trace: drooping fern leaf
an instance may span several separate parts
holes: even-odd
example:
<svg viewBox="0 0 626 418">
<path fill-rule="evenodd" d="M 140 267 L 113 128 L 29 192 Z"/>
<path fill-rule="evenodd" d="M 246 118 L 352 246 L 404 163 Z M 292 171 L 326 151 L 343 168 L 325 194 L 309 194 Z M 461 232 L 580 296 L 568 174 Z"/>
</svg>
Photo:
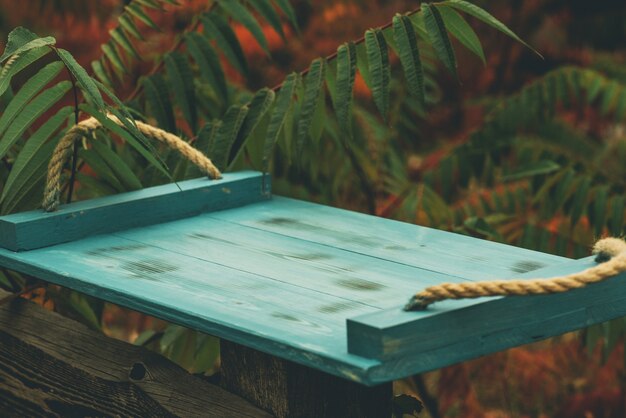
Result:
<svg viewBox="0 0 626 418">
<path fill-rule="evenodd" d="M 264 171 L 268 171 L 270 158 L 286 118 L 287 114 L 291 109 L 293 96 L 295 92 L 296 84 L 298 76 L 296 73 L 291 73 L 285 80 L 281 89 L 277 95 L 274 106 L 271 112 L 269 123 L 265 137 L 263 153 L 263 167 Z"/>
<path fill-rule="evenodd" d="M 353 91 L 356 73 L 356 47 L 354 43 L 350 42 L 340 46 L 337 51 L 337 73 L 334 100 L 335 111 L 340 128 L 347 137 L 343 140 L 346 141 L 352 136 L 352 111 Z"/>
<path fill-rule="evenodd" d="M 423 3 L 422 7 L 424 15 L 424 19 L 430 40 L 439 58 L 445 65 L 448 70 L 458 79 L 457 64 L 453 47 L 446 31 L 446 27 L 439 11 L 436 6 Z"/>
<path fill-rule="evenodd" d="M 318 105 L 324 105 L 319 103 L 319 97 L 323 92 L 323 85 L 325 77 L 325 59 L 319 58 L 312 62 L 307 76 L 305 82 L 305 89 L 301 105 L 301 109 L 298 122 L 296 140 L 296 154 L 300 159 L 304 145 L 308 136 Z"/>
<path fill-rule="evenodd" d="M 184 116 L 192 131 L 195 132 L 197 128 L 197 116 L 195 94 L 195 90 L 193 84 L 193 74 L 188 62 L 183 55 L 177 52 L 171 52 L 164 57 L 169 82 L 173 87 L 175 98 L 182 111 Z"/>
<path fill-rule="evenodd" d="M 211 159 L 220 170 L 224 170 L 228 164 L 228 160 L 232 147 L 236 140 L 249 109 L 247 106 L 233 105 L 227 111 L 223 119 L 209 153 Z"/>
<path fill-rule="evenodd" d="M 400 60 L 403 67 L 407 82 L 409 91 L 424 103 L 424 77 L 416 35 L 411 22 L 407 16 L 397 15 L 393 17 L 393 30 L 395 42 L 397 46 Z"/>
<path fill-rule="evenodd" d="M 218 0 L 220 7 L 224 9 L 232 19 L 241 23 L 253 36 L 264 51 L 269 55 L 269 47 L 264 33 L 255 17 L 237 0 Z"/>
<path fill-rule="evenodd" d="M 389 100 L 390 90 L 389 86 L 390 80 L 390 67 L 388 53 L 388 48 L 384 37 L 380 29 L 366 31 L 365 41 L 370 72 L 372 93 L 374 101 L 384 119 L 386 119 L 389 108 Z"/>
</svg>

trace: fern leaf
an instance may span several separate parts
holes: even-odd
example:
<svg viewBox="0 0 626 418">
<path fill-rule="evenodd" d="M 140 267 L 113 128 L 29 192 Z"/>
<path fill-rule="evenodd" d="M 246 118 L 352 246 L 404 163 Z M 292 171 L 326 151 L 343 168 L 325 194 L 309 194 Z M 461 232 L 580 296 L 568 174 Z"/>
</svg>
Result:
<svg viewBox="0 0 626 418">
<path fill-rule="evenodd" d="M 340 128 L 348 138 L 344 138 L 344 141 L 352 137 L 352 111 L 353 93 L 356 71 L 356 48 L 354 43 L 350 42 L 340 46 L 337 51 L 337 71 L 335 101 L 334 104 L 338 122 Z"/>
<path fill-rule="evenodd" d="M 290 4 L 289 0 L 275 0 L 278 7 L 287 17 L 293 27 L 299 32 L 299 27 L 297 17 L 294 10 L 293 6 Z"/>
<path fill-rule="evenodd" d="M 33 167 L 38 167 L 37 158 L 40 158 L 38 153 L 42 148 L 46 142 L 61 126 L 65 122 L 67 117 L 73 112 L 73 107 L 67 106 L 60 110 L 43 124 L 28 140 L 18 155 L 4 186 L 0 199 L 0 203 L 7 200 L 12 200 L 17 193 L 22 190 L 33 173 Z"/>
<path fill-rule="evenodd" d="M 49 64 L 40 70 L 26 82 L 9 103 L 0 118 L 0 136 L 4 133 L 8 126 L 23 109 L 32 98 L 37 94 L 60 73 L 63 68 L 63 64 L 57 61 Z"/>
<path fill-rule="evenodd" d="M 389 99 L 390 91 L 389 87 L 390 77 L 390 66 L 388 54 L 388 48 L 384 37 L 380 29 L 366 31 L 365 40 L 370 71 L 372 83 L 372 92 L 373 98 L 383 118 L 386 120 L 389 107 Z"/>
<path fill-rule="evenodd" d="M 255 17 L 238 1 L 234 0 L 218 0 L 219 4 L 234 20 L 239 22 L 250 32 L 267 55 L 269 55 L 269 47 L 263 31 Z"/>
<path fill-rule="evenodd" d="M 594 229 L 595 236 L 601 236 L 603 231 L 606 218 L 607 210 L 607 202 L 608 196 L 609 186 L 599 186 L 594 195 L 592 208 L 591 219 Z"/>
<path fill-rule="evenodd" d="M 128 70 L 121 59 L 115 47 L 108 43 L 104 43 L 101 47 L 105 57 L 111 64 L 114 69 L 117 73 L 118 77 L 121 77 L 121 74 L 128 74 Z"/>
<path fill-rule="evenodd" d="M 483 49 L 479 38 L 471 27 L 460 14 L 450 7 L 442 5 L 436 5 L 435 7 L 440 11 L 443 21 L 446 27 L 452 34 L 459 41 L 469 50 L 481 59 L 484 65 L 486 65 L 486 61 Z"/>
<path fill-rule="evenodd" d="M 304 145 L 308 136 L 318 103 L 318 98 L 323 91 L 323 84 L 325 77 L 325 60 L 321 57 L 312 62 L 305 80 L 305 89 L 301 106 L 301 110 L 298 121 L 296 139 L 296 154 L 300 159 Z"/>
<path fill-rule="evenodd" d="M 97 119 L 104 128 L 122 138 L 131 146 L 135 149 L 152 165 L 156 168 L 170 180 L 171 176 L 163 161 L 158 157 L 152 145 L 148 143 L 145 137 L 137 135 L 133 135 L 126 126 L 122 127 L 108 118 L 105 114 L 86 104 L 81 104 L 80 109 Z M 115 109 L 111 107 L 110 112 L 123 122 L 129 123 L 124 116 Z"/>
<path fill-rule="evenodd" d="M 0 214 L 6 214 L 18 211 L 33 209 L 41 200 L 43 193 L 43 186 L 47 171 L 48 162 L 56 144 L 54 141 L 47 142 L 40 148 L 29 162 L 29 172 L 19 181 L 24 184 L 20 189 L 14 188 L 11 194 L 7 194 L 5 198 L 2 202 L 2 206 L 0 210 Z"/>
<path fill-rule="evenodd" d="M 100 81 L 105 84 L 111 86 L 113 83 L 102 63 L 100 60 L 94 60 L 91 64 L 93 72 Z"/>
<path fill-rule="evenodd" d="M 287 114 L 291 110 L 292 99 L 295 92 L 296 82 L 298 75 L 295 73 L 291 73 L 286 78 L 276 98 L 275 104 L 271 114 L 264 142 L 263 157 L 263 170 L 267 172 L 269 165 L 269 161 L 283 125 Z"/>
<path fill-rule="evenodd" d="M 364 42 L 356 45 L 356 55 L 357 71 L 363 80 L 369 90 L 373 89 L 372 88 L 371 76 L 370 71 L 367 53 L 366 47 Z"/>
<path fill-rule="evenodd" d="M 94 82 L 84 69 L 74 58 L 68 51 L 62 49 L 58 49 L 57 52 L 59 56 L 76 80 L 77 84 L 81 89 L 88 103 L 92 104 L 102 111 L 105 106 L 100 93 Z"/>
<path fill-rule="evenodd" d="M 585 177 L 578 186 L 575 194 L 573 200 L 570 215 L 570 220 L 572 226 L 576 224 L 582 215 L 588 199 L 588 195 L 591 184 L 591 178 Z"/>
<path fill-rule="evenodd" d="M 31 125 L 35 120 L 56 103 L 68 92 L 72 84 L 68 81 L 62 81 L 54 86 L 45 90 L 29 103 L 17 116 L 9 126 L 4 134 L 0 139 L 0 158 L 3 158 L 9 149 L 18 141 L 21 136 Z"/>
<path fill-rule="evenodd" d="M 520 38 L 505 25 L 485 10 L 473 4 L 463 0 L 448 0 L 441 3 L 441 4 L 450 6 L 466 13 L 480 20 L 519 42 L 526 46 L 538 55 L 542 57 L 538 52 Z"/>
<path fill-rule="evenodd" d="M 407 81 L 409 92 L 419 99 L 423 104 L 425 95 L 424 88 L 424 75 L 418 47 L 416 34 L 409 18 L 401 15 L 396 15 L 393 19 L 393 29 L 394 37 L 398 50 L 399 56 Z"/>
<path fill-rule="evenodd" d="M 625 215 L 625 207 L 626 199 L 624 195 L 613 197 L 611 204 L 611 217 L 609 221 L 609 233 L 613 236 L 623 236 L 624 221 Z"/>
<path fill-rule="evenodd" d="M 193 82 L 193 74 L 188 62 L 183 55 L 177 52 L 169 52 L 164 58 L 168 79 L 172 86 L 174 91 L 174 96 L 193 132 L 197 131 L 197 116 L 195 96 L 195 92 Z"/>
<path fill-rule="evenodd" d="M 239 41 L 226 20 L 216 13 L 208 13 L 201 18 L 205 35 L 210 39 L 215 39 L 220 48 L 228 60 L 235 68 L 239 72 L 246 77 L 248 76 L 248 65 Z"/>
<path fill-rule="evenodd" d="M 149 8 L 156 10 L 163 10 L 163 7 L 155 0 L 132 0 L 133 2 L 143 6 Z"/>
<path fill-rule="evenodd" d="M 228 166 L 236 159 L 238 154 L 251 134 L 257 127 L 262 119 L 271 107 L 275 99 L 275 94 L 273 90 L 265 88 L 258 91 L 252 99 L 247 105 L 249 109 L 238 135 L 230 150 L 228 161 Z"/>
<path fill-rule="evenodd" d="M 607 115 L 613 106 L 614 106 L 616 98 L 620 90 L 619 87 L 619 83 L 613 80 L 605 87 L 602 98 L 600 109 L 602 115 Z"/>
<path fill-rule="evenodd" d="M 203 77 L 216 92 L 220 95 L 221 99 L 224 103 L 228 102 L 228 88 L 225 76 L 220 63 L 219 58 L 211 45 L 205 37 L 195 32 L 192 32 L 185 35 L 186 44 L 190 53 L 196 62 Z"/>
<path fill-rule="evenodd" d="M 146 97 L 146 103 L 152 114 L 156 119 L 158 126 L 169 132 L 176 132 L 176 127 L 175 120 L 172 106 L 169 95 L 169 90 L 166 82 L 160 74 L 156 74 L 142 79 L 142 84 Z"/>
<path fill-rule="evenodd" d="M 231 148 L 237 137 L 248 111 L 248 106 L 232 105 L 227 111 L 223 119 L 212 147 L 209 152 L 210 158 L 220 170 L 224 170 L 227 166 Z"/>
<path fill-rule="evenodd" d="M 249 2 L 257 11 L 272 27 L 280 37 L 284 40 L 286 40 L 284 30 L 283 32 L 282 23 L 280 17 L 269 0 L 249 0 Z"/>
<path fill-rule="evenodd" d="M 22 27 L 18 27 L 9 33 L 7 43 L 4 52 L 0 58 L 0 63 L 1 63 L 8 59 L 10 56 L 23 53 L 32 49 L 39 48 L 43 46 L 54 45 L 56 42 L 55 38 L 51 37 L 47 37 L 41 38 L 29 30 Z"/>
<path fill-rule="evenodd" d="M 126 191 L 124 186 L 120 181 L 113 173 L 111 169 L 99 154 L 93 150 L 94 146 L 92 145 L 101 139 L 97 139 L 96 141 L 92 141 L 91 149 L 79 149 L 79 158 L 83 160 L 96 175 L 97 179 L 98 178 L 115 191 L 115 193 L 121 193 Z M 103 137 L 102 133 L 97 133 L 96 137 Z"/>
<path fill-rule="evenodd" d="M 143 187 L 140 181 L 129 166 L 107 145 L 100 141 L 97 140 L 92 142 L 93 149 L 101 158 L 106 165 L 108 170 L 119 182 L 123 187 L 123 191 L 136 190 L 140 189 Z"/>
<path fill-rule="evenodd" d="M 0 96 L 2 96 L 8 88 L 13 77 L 38 59 L 50 52 L 50 49 L 46 47 L 42 47 L 38 48 L 35 48 L 14 57 L 0 70 Z"/>
<path fill-rule="evenodd" d="M 136 59 L 141 61 L 142 59 L 133 45 L 125 34 L 119 26 L 109 32 L 112 40 L 123 49 L 132 56 Z"/>
<path fill-rule="evenodd" d="M 132 2 L 129 5 L 125 6 L 125 11 L 149 27 L 155 30 L 160 32 L 161 30 L 147 14 L 143 10 L 139 4 Z"/>
<path fill-rule="evenodd" d="M 131 35 L 135 38 L 139 40 L 145 40 L 143 36 L 135 24 L 130 15 L 126 14 L 122 14 L 118 19 L 120 27 L 124 29 L 127 33 Z"/>
<path fill-rule="evenodd" d="M 439 11 L 436 7 L 423 3 L 422 8 L 424 15 L 424 19 L 430 40 L 437 55 L 451 73 L 458 79 L 457 66 L 455 54 L 447 33 L 443 20 Z"/>
<path fill-rule="evenodd" d="M 198 138 L 195 147 L 206 155 L 211 159 L 210 151 L 213 146 L 219 130 L 222 124 L 222 121 L 216 119 L 206 123 L 200 130 L 198 134 Z"/>
</svg>

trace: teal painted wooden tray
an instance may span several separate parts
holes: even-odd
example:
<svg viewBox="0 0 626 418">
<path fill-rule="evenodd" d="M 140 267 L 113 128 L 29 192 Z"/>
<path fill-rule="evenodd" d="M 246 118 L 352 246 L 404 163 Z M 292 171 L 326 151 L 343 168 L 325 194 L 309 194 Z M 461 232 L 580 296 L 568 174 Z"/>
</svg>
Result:
<svg viewBox="0 0 626 418">
<path fill-rule="evenodd" d="M 436 304 L 424 312 L 403 312 L 402 307 L 412 294 L 432 284 L 501 278 L 548 277 L 582 270 L 594 264 L 590 258 L 576 261 L 445 232 L 295 200 L 270 196 L 268 179 L 255 172 L 226 174 L 222 180 L 199 179 L 68 205 L 51 214 L 37 211 L 0 217 L 0 265 L 21 272 L 339 376 L 368 385 L 389 381 L 579 328 L 626 314 L 625 274 L 586 288 L 558 295 L 449 301 Z"/>
</svg>

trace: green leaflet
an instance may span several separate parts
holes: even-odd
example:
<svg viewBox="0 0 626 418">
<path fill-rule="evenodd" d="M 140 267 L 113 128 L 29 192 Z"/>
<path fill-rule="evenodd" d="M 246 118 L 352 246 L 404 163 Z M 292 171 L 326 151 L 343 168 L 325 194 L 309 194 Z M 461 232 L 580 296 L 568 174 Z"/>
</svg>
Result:
<svg viewBox="0 0 626 418">
<path fill-rule="evenodd" d="M 32 98 L 37 94 L 60 73 L 63 68 L 63 64 L 57 61 L 49 64 L 40 70 L 26 82 L 9 103 L 4 112 L 0 117 L 0 136 L 5 132 L 8 126 L 23 109 Z"/>
<path fill-rule="evenodd" d="M 236 160 L 238 154 L 243 148 L 247 140 L 251 134 L 256 128 L 261 120 L 263 118 L 274 102 L 276 96 L 273 90 L 265 88 L 258 91 L 247 105 L 249 109 L 245 119 L 235 141 L 232 145 L 228 160 L 228 166 Z"/>
<path fill-rule="evenodd" d="M 350 140 L 352 137 L 352 112 L 353 90 L 356 72 L 356 48 L 354 43 L 350 42 L 340 46 L 337 51 L 337 71 L 335 101 L 334 104 L 338 122 L 340 128 L 343 132 Z M 344 137 L 344 141 L 348 140 Z"/>
<path fill-rule="evenodd" d="M 451 73 L 458 79 L 457 66 L 455 54 L 447 33 L 443 20 L 439 11 L 437 8 L 426 3 L 422 3 L 425 24 L 428 32 L 429 38 L 437 55 Z"/>
<path fill-rule="evenodd" d="M 161 30 L 143 10 L 139 4 L 131 2 L 129 5 L 125 6 L 125 11 L 131 15 L 151 28 L 155 30 L 160 32 Z"/>
<path fill-rule="evenodd" d="M 168 80 L 173 88 L 176 101 L 180 107 L 192 131 L 196 133 L 197 127 L 197 114 L 195 96 L 195 91 L 193 83 L 193 74 L 188 62 L 183 55 L 177 52 L 171 52 L 166 54 L 164 59 L 168 77 Z"/>
<path fill-rule="evenodd" d="M 596 237 L 601 236 L 603 231 L 606 219 L 607 209 L 607 202 L 608 198 L 609 186 L 599 186 L 596 191 L 593 198 L 593 209 L 591 219 L 594 229 L 594 233 Z"/>
<path fill-rule="evenodd" d="M 0 96 L 2 96 L 10 85 L 12 77 L 41 57 L 50 52 L 50 49 L 46 47 L 41 47 L 39 48 L 32 49 L 21 54 L 15 58 L 10 63 L 8 62 L 0 71 Z"/>
<path fill-rule="evenodd" d="M 107 171 L 114 175 L 115 177 L 123 187 L 123 191 L 137 190 L 143 187 L 140 181 L 134 173 L 132 169 L 107 145 L 97 139 L 91 143 L 95 152 L 99 155 L 107 167 Z"/>
<path fill-rule="evenodd" d="M 228 88 L 224 73 L 218 56 L 209 42 L 206 38 L 196 32 L 191 32 L 185 35 L 186 44 L 190 53 L 199 67 L 200 72 L 203 77 L 220 97 L 223 103 L 228 102 Z"/>
<path fill-rule="evenodd" d="M 407 81 L 409 92 L 416 97 L 423 103 L 425 94 L 424 89 L 424 74 L 422 66 L 417 42 L 417 38 L 412 23 L 408 17 L 401 15 L 396 15 L 393 19 L 393 31 L 394 37 L 398 50 L 400 59 Z"/>
<path fill-rule="evenodd" d="M 115 47 L 108 43 L 106 43 L 101 46 L 101 48 L 105 56 L 111 64 L 114 69 L 119 77 L 121 77 L 121 74 L 127 74 L 128 70 L 121 59 Z"/>
<path fill-rule="evenodd" d="M 287 17 L 294 28 L 299 31 L 298 21 L 294 10 L 292 6 L 288 0 L 275 0 L 276 3 L 281 10 Z"/>
<path fill-rule="evenodd" d="M 215 39 L 220 48 L 228 60 L 235 68 L 239 72 L 246 77 L 248 76 L 248 66 L 247 61 L 238 40 L 236 36 L 225 19 L 216 13 L 208 13 L 201 17 L 201 19 L 204 29 L 204 34 L 210 39 Z"/>
<path fill-rule="evenodd" d="M 103 63 L 99 60 L 94 60 L 91 64 L 93 72 L 98 78 L 103 83 L 109 86 L 111 86 L 113 83 L 107 72 L 102 64 Z"/>
<path fill-rule="evenodd" d="M 215 139 L 223 121 L 215 119 L 206 123 L 200 130 L 197 141 L 195 147 L 210 158 L 209 151 L 213 146 Z"/>
<path fill-rule="evenodd" d="M 144 37 L 138 29 L 131 17 L 127 14 L 123 14 L 117 19 L 120 25 L 124 30 L 135 38 L 140 40 L 144 40 Z"/>
<path fill-rule="evenodd" d="M 54 45 L 56 42 L 55 38 L 49 37 L 40 38 L 34 33 L 23 27 L 17 27 L 9 33 L 7 43 L 4 52 L 0 58 L 0 64 L 13 55 L 20 54 L 26 51 L 48 45 Z"/>
<path fill-rule="evenodd" d="M 219 4 L 231 17 L 233 19 L 241 23 L 254 37 L 265 52 L 269 55 L 269 47 L 263 31 L 255 17 L 237 0 L 218 0 Z"/>
<path fill-rule="evenodd" d="M 155 0 L 134 0 L 132 1 L 136 3 L 152 9 L 159 10 L 163 10 L 163 7 Z"/>
<path fill-rule="evenodd" d="M 40 165 L 40 160 L 47 160 L 51 155 L 41 155 L 41 150 L 48 140 L 61 126 L 65 122 L 67 117 L 73 112 L 73 107 L 67 106 L 60 110 L 43 124 L 28 140 L 18 155 L 4 186 L 2 194 L 0 198 L 0 202 L 11 201 L 17 194 L 21 190 L 27 185 L 28 180 L 33 174 L 35 170 L 34 168 Z"/>
<path fill-rule="evenodd" d="M 139 139 L 125 128 L 112 121 L 96 109 L 88 105 L 82 104 L 84 105 L 80 105 L 81 110 L 97 119 L 101 123 L 103 127 L 124 139 L 127 143 L 138 151 L 145 159 L 162 173 L 169 179 L 172 178 L 165 165 L 156 154 L 153 147 L 148 143 L 143 135 Z M 109 110 L 123 122 L 129 123 L 121 114 L 112 108 Z"/>
<path fill-rule="evenodd" d="M 56 144 L 54 141 L 46 143 L 38 150 L 33 158 L 29 163 L 29 170 L 20 181 L 24 185 L 20 189 L 14 188 L 12 193 L 5 198 L 2 202 L 2 207 L 0 211 L 1 215 L 23 210 L 34 209 L 39 202 L 40 204 L 43 193 L 43 187 L 47 172 L 48 162 Z"/>
<path fill-rule="evenodd" d="M 123 31 L 118 27 L 108 32 L 112 40 L 123 49 L 137 60 L 142 60 L 135 48 Z"/>
<path fill-rule="evenodd" d="M 441 3 L 441 4 L 450 6 L 469 14 L 500 31 L 524 45 L 541 57 L 541 55 L 534 49 L 520 38 L 505 25 L 485 10 L 475 5 L 463 0 L 448 0 Z"/>
<path fill-rule="evenodd" d="M 249 2 L 265 20 L 269 23 L 279 36 L 284 40 L 286 40 L 284 30 L 283 32 L 282 23 L 280 17 L 272 5 L 270 0 L 248 0 Z"/>
<path fill-rule="evenodd" d="M 506 175 L 502 176 L 502 181 L 509 181 L 518 180 L 522 178 L 534 176 L 544 174 L 548 174 L 557 170 L 560 168 L 560 165 L 552 161 L 548 160 L 540 160 L 542 161 L 533 162 L 522 166 L 518 168 L 512 172 Z"/>
<path fill-rule="evenodd" d="M 573 200 L 571 209 L 570 216 L 571 225 L 574 226 L 578 221 L 583 213 L 585 207 L 588 199 L 588 194 L 591 184 L 591 178 L 585 177 L 578 186 L 575 194 Z"/>
<path fill-rule="evenodd" d="M 141 82 L 146 96 L 146 103 L 151 113 L 155 118 L 159 127 L 169 132 L 176 132 L 176 127 L 175 120 L 172 106 L 169 95 L 169 90 L 166 82 L 160 74 L 155 74 L 151 76 L 143 78 Z"/>
<path fill-rule="evenodd" d="M 389 99 L 390 91 L 389 87 L 390 79 L 390 67 L 388 53 L 388 48 L 382 32 L 379 28 L 374 30 L 368 30 L 365 35 L 365 41 L 372 85 L 371 86 L 373 98 L 383 118 L 386 120 L 389 107 Z"/>
<path fill-rule="evenodd" d="M 56 103 L 68 92 L 72 85 L 70 81 L 62 81 L 52 87 L 47 89 L 30 102 L 15 118 L 9 126 L 4 134 L 0 139 L 0 158 L 3 158 L 9 149 L 18 141 L 21 136 L 31 125 L 35 120 Z"/>
<path fill-rule="evenodd" d="M 484 65 L 486 65 L 486 61 L 483 49 L 479 38 L 471 27 L 460 14 L 450 7 L 443 5 L 437 5 L 435 6 L 441 14 L 444 23 L 446 27 L 456 39 L 460 41 L 463 45 L 480 58 Z"/>
<path fill-rule="evenodd" d="M 609 233 L 613 236 L 623 236 L 624 230 L 623 232 L 625 213 L 625 209 L 626 197 L 622 195 L 613 197 L 611 205 L 611 217 L 609 220 Z"/>
<path fill-rule="evenodd" d="M 302 101 L 300 113 L 297 126 L 296 143 L 296 152 L 297 158 L 301 157 L 304 144 L 307 139 L 318 104 L 318 98 L 323 92 L 323 84 L 325 77 L 325 59 L 321 58 L 317 58 L 311 64 L 305 79 L 305 89 Z"/>
<path fill-rule="evenodd" d="M 78 85 L 82 90 L 87 102 L 97 107 L 98 109 L 102 110 L 106 107 L 99 91 L 93 80 L 68 51 L 61 49 L 57 49 L 57 54 L 75 78 Z"/>
<path fill-rule="evenodd" d="M 248 106 L 232 105 L 227 111 L 223 119 L 209 153 L 211 159 L 218 169 L 223 170 L 227 167 L 231 148 L 237 137 L 248 111 Z"/>
<path fill-rule="evenodd" d="M 295 92 L 296 82 L 298 75 L 295 73 L 291 73 L 285 79 L 276 99 L 274 107 L 271 114 L 268 127 L 266 133 L 263 152 L 263 171 L 267 172 L 269 167 L 269 162 L 275 145 L 277 141 L 282 127 L 285 121 L 287 113 L 291 110 L 292 99 Z"/>
</svg>

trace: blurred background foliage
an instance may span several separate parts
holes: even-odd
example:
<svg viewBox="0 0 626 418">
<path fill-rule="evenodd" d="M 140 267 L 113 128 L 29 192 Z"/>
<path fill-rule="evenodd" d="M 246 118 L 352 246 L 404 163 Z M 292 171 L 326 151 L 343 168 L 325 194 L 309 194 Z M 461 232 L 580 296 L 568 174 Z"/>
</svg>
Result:
<svg viewBox="0 0 626 418">
<path fill-rule="evenodd" d="M 262 169 L 269 164 L 276 193 L 570 257 L 586 256 L 593 241 L 604 235 L 624 236 L 626 171 L 626 5 L 623 0 L 596 2 L 573 0 L 474 1 L 509 26 L 544 57 L 474 18 L 466 18 L 483 45 L 449 30 L 459 77 L 444 69 L 439 52 L 428 45 L 417 27 L 423 68 L 424 99 L 409 92 L 397 55 L 389 54 L 391 72 L 386 117 L 382 117 L 380 97 L 372 97 L 372 80 L 364 48 L 357 50 L 359 70 L 354 81 L 354 118 L 348 128 L 331 116 L 336 99 L 317 95 L 320 102 L 305 141 L 299 141 L 297 116 L 288 112 L 269 161 L 262 137 L 270 122 L 267 110 L 249 128 L 250 139 L 245 144 L 235 130 L 231 149 L 222 157 L 222 167 L 232 170 L 248 167 Z M 76 60 L 127 104 L 132 115 L 178 133 L 211 156 L 219 149 L 219 139 L 229 136 L 221 127 L 251 114 L 255 91 L 282 84 L 290 72 L 305 70 L 316 57 L 332 55 L 340 44 L 361 38 L 366 29 L 388 24 L 396 13 L 415 10 L 420 4 L 410 1 L 276 1 L 271 14 L 260 0 L 244 3 L 253 20 L 242 18 L 242 12 L 205 0 L 101 0 L 0 0 L 0 39 L 5 40 L 13 27 L 24 26 L 42 35 L 51 34 Z M 422 416 L 441 417 L 626 417 L 626 376 L 624 369 L 623 318 L 578 333 L 511 350 L 398 382 L 395 391 L 417 395 L 427 406 Z M 196 373 L 212 375 L 219 367 L 219 340 L 53 286 L 28 293 L 35 300 L 114 336 L 151 347 Z M 98 140 L 80 150 L 75 198 L 84 199 L 162 183 L 170 179 L 117 136 L 99 132 Z M 35 208 L 40 191 L 35 176 L 1 204 L 3 213 Z M 159 148 L 174 180 L 199 175 L 177 156 Z M 0 170 L 3 188 L 25 144 L 17 143 L 3 160 Z M 16 291 L 35 281 L 5 270 L 0 275 L 1 286 Z M 14 93 L 47 62 L 45 56 L 38 67 L 15 76 L 10 89 Z M 41 118 L 51 117 L 63 105 L 74 105 L 69 93 Z M 211 45 L 196 36 L 199 27 L 213 27 Z M 295 75 L 294 94 L 302 101 L 305 86 Z M 351 131 L 350 147 L 345 146 L 346 129 Z M 3 111 L 11 98 L 1 95 Z"/>
</svg>

